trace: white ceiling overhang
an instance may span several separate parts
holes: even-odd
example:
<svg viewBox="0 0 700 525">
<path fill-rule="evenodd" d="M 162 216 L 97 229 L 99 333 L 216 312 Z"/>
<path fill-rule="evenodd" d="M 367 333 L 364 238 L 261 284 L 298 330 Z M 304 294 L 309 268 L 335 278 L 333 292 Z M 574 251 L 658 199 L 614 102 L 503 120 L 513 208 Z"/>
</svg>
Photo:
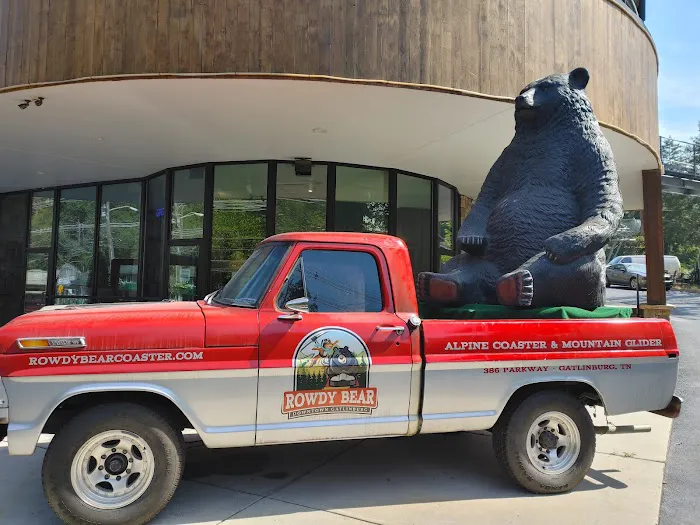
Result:
<svg viewBox="0 0 700 525">
<path fill-rule="evenodd" d="M 333 161 L 400 169 L 432 176 L 453 184 L 465 195 L 476 196 L 489 168 L 513 136 L 513 105 L 507 101 L 422 89 L 340 82 L 287 79 L 216 78 L 131 79 L 47 86 L 0 94 L 0 191 L 5 191 L 142 177 L 168 167 L 207 162 L 308 157 L 318 161 Z M 604 129 L 615 154 L 626 209 L 642 208 L 641 170 L 658 168 L 657 159 L 647 146 L 617 130 Z M 42 105 L 19 110 L 18 103 L 41 96 L 45 98 Z"/>
</svg>

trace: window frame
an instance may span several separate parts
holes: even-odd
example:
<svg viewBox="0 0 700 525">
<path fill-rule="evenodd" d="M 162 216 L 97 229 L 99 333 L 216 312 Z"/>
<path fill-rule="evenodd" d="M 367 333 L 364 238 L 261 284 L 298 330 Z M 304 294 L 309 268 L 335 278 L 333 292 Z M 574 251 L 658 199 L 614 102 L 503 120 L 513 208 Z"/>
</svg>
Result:
<svg viewBox="0 0 700 525">
<path fill-rule="evenodd" d="M 383 313 L 395 313 L 393 290 L 391 286 L 390 276 L 386 259 L 382 251 L 373 245 L 359 244 L 335 243 L 297 242 L 288 252 L 287 259 L 280 268 L 278 275 L 274 280 L 261 304 L 261 309 L 272 310 L 281 314 L 287 314 L 291 311 L 278 307 L 278 302 L 284 286 L 293 272 L 297 262 L 304 251 L 330 251 L 367 253 L 373 257 L 377 267 L 382 303 L 382 310 L 374 312 L 307 312 L 311 314 L 332 315 L 336 314 L 369 315 Z"/>
<path fill-rule="evenodd" d="M 141 225 L 138 261 L 139 277 L 136 296 L 132 298 L 119 298 L 120 301 L 149 301 L 168 298 L 169 292 L 170 246 L 198 244 L 200 250 L 198 264 L 197 297 L 200 298 L 211 291 L 211 266 L 214 177 L 215 166 L 246 164 L 267 164 L 268 178 L 266 238 L 275 234 L 277 169 L 278 164 L 291 163 L 290 159 L 258 158 L 246 160 L 196 163 L 170 167 L 137 177 L 65 185 L 37 187 L 24 190 L 4 192 L 3 195 L 25 194 L 30 201 L 27 213 L 27 224 L 31 218 L 31 199 L 35 193 L 49 191 L 53 193 L 54 204 L 51 243 L 47 248 L 29 248 L 30 227 L 28 227 L 25 254 L 37 253 L 48 254 L 48 266 L 46 304 L 54 304 L 60 296 L 56 292 L 56 265 L 58 241 L 58 226 L 61 192 L 72 188 L 91 187 L 96 188 L 95 240 L 93 254 L 93 268 L 96 272 L 101 221 L 99 214 L 102 202 L 102 186 L 135 182 L 141 183 Z M 335 231 L 336 199 L 336 166 L 370 169 L 388 173 L 388 203 L 389 207 L 388 234 L 397 236 L 397 178 L 399 174 L 431 181 L 432 191 L 431 230 L 434 234 L 434 240 L 430 243 L 431 259 L 431 270 L 436 271 L 440 268 L 437 232 L 438 214 L 437 190 L 439 185 L 450 188 L 454 201 L 453 254 L 459 252 L 456 242 L 456 235 L 460 225 L 460 205 L 459 192 L 455 186 L 446 181 L 424 174 L 381 166 L 313 159 L 313 165 L 326 165 L 326 231 Z M 202 238 L 193 240 L 172 240 L 171 224 L 173 193 L 173 175 L 177 170 L 205 168 L 204 219 Z M 163 262 L 158 287 L 158 296 L 144 296 L 147 221 L 146 216 L 150 181 L 161 176 L 165 176 L 165 240 L 159 247 Z M 94 275 L 91 295 L 83 297 L 93 302 L 112 302 L 114 298 L 97 296 L 97 276 Z M 390 274 L 386 273 L 380 279 L 390 279 Z M 22 301 L 27 300 L 23 294 Z"/>
</svg>

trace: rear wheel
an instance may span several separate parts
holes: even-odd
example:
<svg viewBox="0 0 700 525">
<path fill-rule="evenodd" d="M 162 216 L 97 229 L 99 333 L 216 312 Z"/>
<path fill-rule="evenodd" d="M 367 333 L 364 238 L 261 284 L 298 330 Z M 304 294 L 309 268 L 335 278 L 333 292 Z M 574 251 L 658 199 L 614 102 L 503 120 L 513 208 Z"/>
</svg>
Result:
<svg viewBox="0 0 700 525">
<path fill-rule="evenodd" d="M 44 458 L 43 481 L 45 495 L 54 512 L 66 523 L 84 525 L 98 523 L 106 525 L 146 523 L 165 507 L 174 493 L 180 480 L 184 465 L 184 443 L 181 433 L 175 430 L 169 422 L 157 413 L 143 406 L 123 403 L 99 406 L 85 411 L 68 422 L 53 439 Z"/>
<path fill-rule="evenodd" d="M 568 393 L 559 391 L 543 391 L 528 397 L 519 405 L 511 407 L 501 417 L 493 432 L 493 444 L 497 459 L 512 479 L 527 490 L 536 493 L 558 493 L 570 491 L 584 478 L 592 463 L 595 452 L 595 430 L 590 416 L 582 403 Z"/>
</svg>

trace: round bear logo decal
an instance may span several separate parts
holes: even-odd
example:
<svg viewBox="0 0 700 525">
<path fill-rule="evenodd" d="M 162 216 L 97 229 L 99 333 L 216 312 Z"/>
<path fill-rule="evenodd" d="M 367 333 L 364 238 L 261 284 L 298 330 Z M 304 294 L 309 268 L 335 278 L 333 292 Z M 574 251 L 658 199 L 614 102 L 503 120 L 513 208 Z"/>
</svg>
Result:
<svg viewBox="0 0 700 525">
<path fill-rule="evenodd" d="M 294 373 L 294 389 L 284 393 L 282 408 L 282 412 L 292 418 L 322 414 L 351 412 L 369 414 L 377 407 L 377 389 L 369 386 L 369 378 L 371 358 L 368 348 L 362 339 L 350 330 L 337 327 L 324 327 L 309 333 L 300 343 L 295 351 L 293 359 Z"/>
</svg>

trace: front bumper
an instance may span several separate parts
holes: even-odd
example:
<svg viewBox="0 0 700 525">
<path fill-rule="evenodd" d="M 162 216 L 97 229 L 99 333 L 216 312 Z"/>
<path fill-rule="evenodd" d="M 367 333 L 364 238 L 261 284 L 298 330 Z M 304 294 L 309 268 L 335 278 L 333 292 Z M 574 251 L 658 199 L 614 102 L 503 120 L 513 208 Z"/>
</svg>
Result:
<svg viewBox="0 0 700 525">
<path fill-rule="evenodd" d="M 657 410 L 651 411 L 652 413 L 673 419 L 677 418 L 680 414 L 683 400 L 678 396 L 674 395 L 669 403 L 665 408 Z"/>
</svg>

